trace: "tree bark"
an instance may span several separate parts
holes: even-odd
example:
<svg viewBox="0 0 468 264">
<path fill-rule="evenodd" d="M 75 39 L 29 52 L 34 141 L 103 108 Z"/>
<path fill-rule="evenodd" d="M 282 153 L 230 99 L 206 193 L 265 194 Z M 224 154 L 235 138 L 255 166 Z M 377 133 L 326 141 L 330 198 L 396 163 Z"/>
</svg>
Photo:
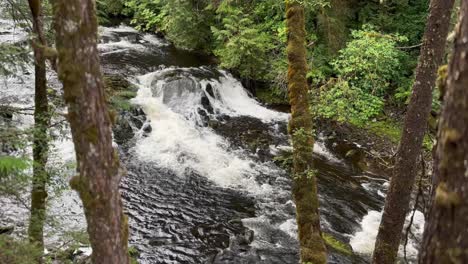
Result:
<svg viewBox="0 0 468 264">
<path fill-rule="evenodd" d="M 48 175 L 46 169 L 46 165 L 48 157 L 48 127 L 50 120 L 48 109 L 48 102 L 46 80 L 46 60 L 43 50 L 37 46 L 46 46 L 46 41 L 43 32 L 43 12 L 40 0 L 30 0 L 29 4 L 32 16 L 34 37 L 32 41 L 33 42 L 35 70 L 35 100 L 33 146 L 33 177 L 32 181 L 30 219 L 28 230 L 29 240 L 37 246 L 43 251 L 44 247 L 43 235 L 43 231 L 46 213 L 46 206 L 47 192 L 46 187 L 48 180 Z M 41 257 L 37 262 L 43 262 Z"/>
<path fill-rule="evenodd" d="M 59 63 L 59 77 L 63 83 L 65 100 L 68 107 L 68 118 L 76 151 L 78 175 L 72 178 L 70 184 L 79 194 L 82 201 L 87 222 L 87 227 L 92 249 L 92 262 L 98 264 L 124 264 L 129 263 L 128 247 L 128 227 L 127 218 L 123 212 L 123 207 L 119 190 L 119 182 L 124 173 L 119 163 L 118 152 L 112 147 L 111 125 L 111 117 L 106 104 L 104 89 L 97 46 L 97 20 L 94 0 L 54 0 L 54 10 L 56 34 L 56 41 Z"/>
<path fill-rule="evenodd" d="M 308 95 L 308 86 L 306 78 L 307 68 L 305 40 L 305 31 L 304 8 L 299 2 L 286 0 L 286 14 L 288 34 L 288 41 L 287 54 L 289 66 L 288 71 L 288 89 L 289 99 L 291 106 L 291 118 L 289 126 L 289 133 L 291 134 L 293 143 L 293 168 L 292 172 L 293 180 L 293 187 L 292 191 L 296 206 L 296 221 L 297 219 L 301 263 L 311 263 L 318 264 L 327 262 L 326 249 L 321 234 L 319 212 L 319 204 L 317 192 L 317 184 L 313 169 L 312 158 L 314 140 L 312 132 L 312 118 L 309 110 Z"/>
<path fill-rule="evenodd" d="M 412 94 L 406 115 L 401 139 L 395 162 L 393 173 L 376 242 L 373 260 L 373 264 L 395 264 L 406 214 L 408 210 L 412 190 L 417 172 L 417 159 L 419 155 L 426 130 L 432 102 L 432 93 L 435 83 L 437 70 L 443 59 L 446 42 L 454 0 L 432 0 L 430 4 L 430 10 L 423 41 Z"/>
<path fill-rule="evenodd" d="M 429 264 L 448 263 L 468 263 L 468 230 L 466 226 L 468 220 L 468 97 L 468 0 L 463 0 L 461 6 L 459 21 L 456 31 L 456 37 L 453 56 L 449 66 L 447 88 L 444 98 L 444 105 L 439 126 L 437 148 L 436 152 L 437 160 L 435 167 L 435 176 L 438 181 L 425 229 L 419 263 Z"/>
</svg>

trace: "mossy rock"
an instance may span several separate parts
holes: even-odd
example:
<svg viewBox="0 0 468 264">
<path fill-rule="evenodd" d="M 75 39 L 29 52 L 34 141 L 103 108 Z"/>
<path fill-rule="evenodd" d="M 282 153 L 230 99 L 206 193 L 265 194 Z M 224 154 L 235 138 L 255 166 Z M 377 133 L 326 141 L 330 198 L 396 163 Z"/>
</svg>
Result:
<svg viewBox="0 0 468 264">
<path fill-rule="evenodd" d="M 133 107 L 131 103 L 130 104 L 130 99 L 134 98 L 137 94 L 138 88 L 123 77 L 118 75 L 105 75 L 104 78 L 105 88 L 108 102 L 111 107 L 118 112 L 131 110 Z"/>
<path fill-rule="evenodd" d="M 130 263 L 133 264 L 138 264 L 138 258 L 140 255 L 140 253 L 136 247 L 132 246 L 131 245 L 128 249 L 128 251 L 130 258 Z"/>
<path fill-rule="evenodd" d="M 350 256 L 353 255 L 353 251 L 351 247 L 347 244 L 343 242 L 338 240 L 334 237 L 331 235 L 327 233 L 322 233 L 322 236 L 327 247 L 341 254 Z"/>
</svg>

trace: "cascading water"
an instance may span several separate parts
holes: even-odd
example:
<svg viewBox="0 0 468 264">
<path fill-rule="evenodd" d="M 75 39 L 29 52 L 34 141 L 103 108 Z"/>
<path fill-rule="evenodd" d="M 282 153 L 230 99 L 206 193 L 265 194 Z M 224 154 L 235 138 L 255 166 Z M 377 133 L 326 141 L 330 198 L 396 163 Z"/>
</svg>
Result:
<svg viewBox="0 0 468 264">
<path fill-rule="evenodd" d="M 165 40 L 149 34 L 141 34 L 128 27 L 121 26 L 116 28 L 99 28 L 102 40 L 99 47 L 104 74 L 122 76 L 138 86 L 138 94 L 131 102 L 140 109 L 128 116 L 131 135 L 120 147 L 121 157 L 129 173 L 122 181 L 122 191 L 131 229 L 130 243 L 138 249 L 140 263 L 298 263 L 298 247 L 296 237 L 295 210 L 290 191 L 290 179 L 287 172 L 276 165 L 272 158 L 283 151 L 291 149 L 286 130 L 288 114 L 267 109 L 254 100 L 234 77 L 209 65 L 209 59 L 189 52 L 177 50 Z M 367 263 L 373 245 L 383 203 L 385 188 L 384 179 L 367 174 L 355 168 L 343 155 L 335 154 L 329 149 L 330 142 L 322 138 L 314 146 L 316 167 L 318 171 L 322 226 L 325 232 L 350 245 L 361 255 L 351 256 L 330 250 L 329 263 Z M 57 200 L 61 214 L 76 214 L 80 207 L 76 196 L 66 195 L 69 199 Z M 58 156 L 73 160 L 73 148 L 69 140 L 54 142 L 56 149 L 62 151 Z M 28 88 L 18 88 L 17 100 L 32 106 L 32 81 L 28 80 Z M 82 214 L 80 220 L 72 221 L 64 216 L 64 224 L 74 226 L 83 225 Z M 408 252 L 413 261 L 416 254 L 415 242 L 411 240 Z M 414 231 L 421 232 L 423 221 L 418 213 L 416 221 L 419 225 Z M 1 99 L 10 96 L 8 89 L 2 88 Z"/>
</svg>

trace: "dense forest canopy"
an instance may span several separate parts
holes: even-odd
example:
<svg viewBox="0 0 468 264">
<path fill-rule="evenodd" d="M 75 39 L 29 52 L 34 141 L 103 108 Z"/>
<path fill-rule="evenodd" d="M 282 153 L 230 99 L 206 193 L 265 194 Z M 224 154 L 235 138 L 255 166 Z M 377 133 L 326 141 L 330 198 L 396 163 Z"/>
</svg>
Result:
<svg viewBox="0 0 468 264">
<path fill-rule="evenodd" d="M 428 0 L 400 1 L 337 1 L 321 1 L 306 1 L 306 21 L 308 58 L 309 66 L 308 79 L 311 85 L 322 90 L 314 105 L 319 116 L 360 124 L 382 114 L 385 106 L 402 106 L 407 102 L 409 95 L 428 10 Z M 213 54 L 219 59 L 220 66 L 230 70 L 245 79 L 268 82 L 272 101 L 286 101 L 286 73 L 287 63 L 285 57 L 286 27 L 284 19 L 284 3 L 280 1 L 144 1 L 98 1 L 101 19 L 105 22 L 116 16 L 124 16 L 131 19 L 131 24 L 142 30 L 153 32 L 157 31 L 162 32 L 178 47 Z"/>
</svg>

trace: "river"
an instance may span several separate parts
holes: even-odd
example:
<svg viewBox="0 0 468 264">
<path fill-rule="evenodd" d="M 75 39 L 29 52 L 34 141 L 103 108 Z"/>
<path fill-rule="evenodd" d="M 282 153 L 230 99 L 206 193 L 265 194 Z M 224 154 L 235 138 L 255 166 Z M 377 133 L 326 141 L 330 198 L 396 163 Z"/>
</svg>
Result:
<svg viewBox="0 0 468 264">
<path fill-rule="evenodd" d="M 286 131 L 289 114 L 268 109 L 257 102 L 235 77 L 211 64 L 210 58 L 174 48 L 168 41 L 154 35 L 140 33 L 126 25 L 112 28 L 100 28 L 101 41 L 98 47 L 101 55 L 102 69 L 106 76 L 116 76 L 127 80 L 138 88 L 137 96 L 130 101 L 137 109 L 123 114 L 128 130 L 115 133 L 122 161 L 128 172 L 121 185 L 126 212 L 129 216 L 130 232 L 130 244 L 139 250 L 139 263 L 298 263 L 298 244 L 296 239 L 295 210 L 290 191 L 291 180 L 288 174 L 273 157 L 292 149 Z M 318 172 L 321 223 L 323 231 L 353 248 L 355 254 L 349 255 L 330 248 L 329 263 L 368 263 L 378 226 L 388 181 L 383 177 L 362 171 L 343 155 L 336 151 L 336 143 L 318 132 L 314 152 L 315 166 Z M 78 199 L 72 191 L 64 190 L 58 197 L 50 202 L 50 214 L 58 216 L 63 229 L 83 229 L 85 224 Z M 1 84 L 0 98 L 2 103 L 29 107 L 33 105 L 33 81 L 32 66 L 22 74 L 23 79 L 9 78 Z M 57 158 L 52 161 L 63 164 L 74 160 L 73 149 L 70 139 L 55 139 L 53 145 Z M 0 20 L 0 42 L 24 42 L 25 33 L 20 29 L 13 27 L 11 21 Z M 10 201 L 0 200 L 1 204 L 10 208 L 2 217 L 0 223 L 13 222 L 19 226 L 27 220 L 27 211 L 16 208 Z M 418 212 L 413 230 L 416 236 L 409 241 L 407 249 L 410 261 L 414 261 L 417 251 L 417 242 L 424 225 L 423 215 Z M 13 117 L 17 125 L 27 127 L 32 125 L 32 120 L 26 116 L 18 115 Z M 54 74 L 50 73 L 51 84 L 60 93 L 60 87 Z M 61 238 L 50 239 L 50 246 Z"/>
</svg>

